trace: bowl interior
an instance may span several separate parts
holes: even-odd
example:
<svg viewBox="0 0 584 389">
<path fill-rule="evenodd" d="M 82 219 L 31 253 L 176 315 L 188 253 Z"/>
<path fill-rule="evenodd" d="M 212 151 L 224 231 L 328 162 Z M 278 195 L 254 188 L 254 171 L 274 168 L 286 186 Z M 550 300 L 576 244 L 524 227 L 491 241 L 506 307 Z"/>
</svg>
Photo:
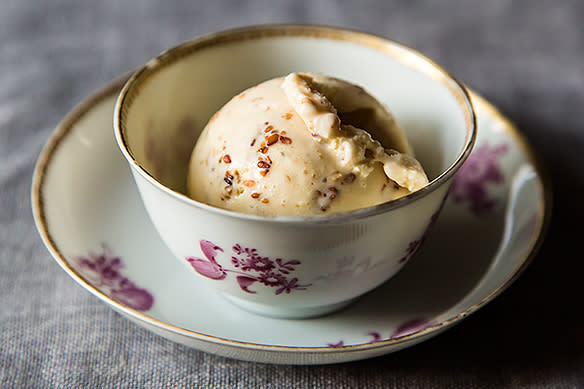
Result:
<svg viewBox="0 0 584 389">
<path fill-rule="evenodd" d="M 345 79 L 362 86 L 386 105 L 403 127 L 430 179 L 436 178 L 456 161 L 466 146 L 472 125 L 472 113 L 458 84 L 425 58 L 398 44 L 361 33 L 296 28 L 291 30 L 275 29 L 245 31 L 207 37 L 184 44 L 158 57 L 137 73 L 126 87 L 126 94 L 120 99 L 121 121 L 119 125 L 128 150 L 138 164 L 158 181 L 176 191 L 185 193 L 187 171 L 190 154 L 198 136 L 211 116 L 232 97 L 247 88 L 265 80 L 293 72 L 317 72 Z"/>
</svg>

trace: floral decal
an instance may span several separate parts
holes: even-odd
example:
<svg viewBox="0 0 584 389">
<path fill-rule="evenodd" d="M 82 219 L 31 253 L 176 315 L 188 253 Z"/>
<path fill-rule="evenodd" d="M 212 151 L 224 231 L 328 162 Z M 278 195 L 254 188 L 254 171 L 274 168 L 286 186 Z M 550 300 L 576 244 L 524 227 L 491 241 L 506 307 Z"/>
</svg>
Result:
<svg viewBox="0 0 584 389">
<path fill-rule="evenodd" d="M 399 263 L 404 263 L 409 261 L 417 251 L 421 244 L 424 239 L 424 237 L 421 238 L 413 241 L 409 243 L 405 253 L 403 257 L 399 260 Z"/>
<path fill-rule="evenodd" d="M 488 186 L 503 183 L 504 177 L 502 170 L 499 163 L 500 158 L 508 152 L 508 145 L 504 144 L 490 147 L 488 144 L 483 144 L 475 150 L 461 167 L 454 179 L 450 192 L 452 198 L 455 203 L 468 203 L 472 213 L 479 216 L 488 212 L 496 205 L 496 199 L 488 195 Z"/>
<path fill-rule="evenodd" d="M 120 271 L 124 266 L 120 257 L 112 256 L 110 248 L 103 244 L 103 252 L 99 254 L 90 253 L 86 256 L 76 257 L 75 262 L 77 269 L 82 276 L 95 287 L 102 292 L 118 302 L 140 311 L 147 311 L 153 306 L 154 300 L 152 294 L 145 289 L 138 287 L 126 277 Z"/>
<path fill-rule="evenodd" d="M 240 288 L 247 293 L 254 294 L 258 292 L 249 288 L 256 282 L 275 289 L 274 294 L 279 295 L 284 292 L 288 294 L 295 290 L 305 290 L 312 284 L 300 284 L 298 278 L 289 276 L 295 271 L 295 267 L 302 263 L 297 260 L 284 261 L 280 258 L 272 259 L 261 256 L 255 248 L 247 248 L 237 244 L 232 247 L 231 263 L 233 268 L 225 268 L 216 261 L 217 254 L 225 252 L 222 248 L 207 240 L 200 240 L 200 247 L 206 259 L 187 257 L 186 259 L 199 274 L 214 280 L 222 280 L 226 278 L 228 273 L 233 273 Z"/>
<path fill-rule="evenodd" d="M 371 339 L 366 343 L 372 343 L 399 338 L 419 332 L 430 327 L 436 323 L 422 318 L 416 318 L 405 322 L 398 326 L 387 338 L 383 338 L 383 336 L 378 332 L 370 332 L 367 334 Z M 343 340 L 336 343 L 328 343 L 327 346 L 332 347 L 343 347 L 345 344 Z"/>
<path fill-rule="evenodd" d="M 398 261 L 401 264 L 408 262 L 413 256 L 417 251 L 421 245 L 426 239 L 432 227 L 436 221 L 440 212 L 441 207 L 442 209 L 443 202 L 440 207 L 431 217 L 429 222 L 424 231 L 423 235 L 418 239 L 410 242 L 405 252 L 403 257 Z"/>
</svg>

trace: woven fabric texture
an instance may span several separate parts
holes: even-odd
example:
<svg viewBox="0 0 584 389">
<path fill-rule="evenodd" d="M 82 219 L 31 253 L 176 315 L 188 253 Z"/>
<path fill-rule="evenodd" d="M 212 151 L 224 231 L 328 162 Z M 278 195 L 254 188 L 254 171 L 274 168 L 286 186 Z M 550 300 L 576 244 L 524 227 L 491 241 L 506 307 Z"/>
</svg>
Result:
<svg viewBox="0 0 584 389">
<path fill-rule="evenodd" d="M 204 2 L 140 0 L 66 1 L 2 0 L 0 12 L 0 387 L 196 387 L 383 388 L 584 387 L 584 352 L 581 223 L 584 218 L 584 175 L 580 170 L 584 165 L 584 3 L 580 0 L 548 1 L 507 0 L 477 1 L 399 1 L 269 0 Z M 32 171 L 39 152 L 56 125 L 72 107 L 108 81 L 135 68 L 164 49 L 201 34 L 242 25 L 284 22 L 328 24 L 363 30 L 395 39 L 426 53 L 496 105 L 515 122 L 546 161 L 554 183 L 554 213 L 547 240 L 530 267 L 517 282 L 493 302 L 451 330 L 427 342 L 395 354 L 364 361 L 326 366 L 282 366 L 236 361 L 189 349 L 161 338 L 129 322 L 73 282 L 49 256 L 34 226 L 29 203 Z"/>
</svg>

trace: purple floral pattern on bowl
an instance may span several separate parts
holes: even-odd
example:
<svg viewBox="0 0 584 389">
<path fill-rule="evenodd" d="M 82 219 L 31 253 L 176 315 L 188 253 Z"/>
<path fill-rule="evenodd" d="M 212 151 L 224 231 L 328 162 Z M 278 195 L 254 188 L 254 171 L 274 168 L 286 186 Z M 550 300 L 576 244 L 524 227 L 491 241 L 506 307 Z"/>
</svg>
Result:
<svg viewBox="0 0 584 389">
<path fill-rule="evenodd" d="M 370 332 L 367 334 L 371 339 L 367 343 L 374 343 L 389 340 L 401 338 L 405 336 L 411 335 L 424 330 L 430 327 L 436 323 L 423 318 L 415 318 L 405 322 L 400 325 L 386 338 L 383 337 L 380 332 Z M 336 343 L 327 343 L 327 347 L 341 347 L 345 346 L 345 342 L 342 340 Z"/>
<path fill-rule="evenodd" d="M 99 254 L 94 254 L 90 252 L 87 256 L 82 256 L 75 258 L 76 269 L 86 280 L 99 290 L 116 301 L 136 310 L 143 311 L 147 311 L 153 306 L 154 298 L 150 292 L 143 288 L 136 286 L 136 284 L 122 274 L 121 270 L 124 266 L 120 257 L 112 255 L 110 248 L 103 244 L 103 251 Z"/>
<path fill-rule="evenodd" d="M 429 222 L 424 231 L 424 232 L 420 238 L 410 242 L 407 247 L 403 257 L 399 261 L 400 264 L 403 264 L 409 261 L 417 251 L 421 245 L 426 239 L 430 231 L 432 226 L 433 226 L 437 219 L 441 209 L 444 202 L 443 202 L 439 209 L 432 215 Z"/>
<path fill-rule="evenodd" d="M 258 292 L 249 288 L 256 282 L 270 288 L 274 288 L 274 294 L 279 295 L 284 292 L 288 294 L 295 290 L 305 290 L 312 284 L 300 284 L 298 278 L 289 275 L 295 272 L 295 267 L 302 263 L 297 260 L 284 261 L 281 257 L 273 260 L 268 257 L 261 256 L 255 248 L 249 248 L 236 244 L 232 247 L 231 262 L 234 268 L 227 268 L 218 263 L 215 257 L 224 252 L 222 248 L 207 240 L 200 240 L 200 247 L 206 259 L 187 257 L 186 259 L 199 274 L 214 280 L 222 280 L 226 278 L 228 273 L 234 274 L 240 288 L 247 293 L 254 294 Z"/>
<path fill-rule="evenodd" d="M 488 192 L 489 185 L 501 185 L 504 181 L 504 175 L 500 163 L 500 159 L 507 153 L 509 146 L 505 144 L 494 146 L 487 144 L 483 144 L 474 151 L 460 168 L 453 181 L 450 191 L 450 196 L 455 203 L 468 203 L 470 211 L 474 214 L 478 216 L 488 213 L 496 204 L 496 199 L 490 196 Z"/>
<path fill-rule="evenodd" d="M 409 243 L 405 253 L 403 257 L 399 260 L 399 263 L 402 264 L 408 262 L 413 256 L 417 251 L 420 246 L 421 245 L 424 238 L 423 237 L 421 238 L 413 241 Z"/>
</svg>

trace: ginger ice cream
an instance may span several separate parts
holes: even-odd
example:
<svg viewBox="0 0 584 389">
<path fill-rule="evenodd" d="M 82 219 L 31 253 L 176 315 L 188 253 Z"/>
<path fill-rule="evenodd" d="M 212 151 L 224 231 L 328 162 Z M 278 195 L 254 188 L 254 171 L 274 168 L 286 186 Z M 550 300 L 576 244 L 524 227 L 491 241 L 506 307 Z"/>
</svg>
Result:
<svg viewBox="0 0 584 389">
<path fill-rule="evenodd" d="M 189 195 L 195 200 L 218 207 L 244 213 L 275 216 L 282 215 L 313 215 L 347 211 L 371 206 L 399 198 L 419 189 L 429 182 L 420 164 L 413 156 L 413 151 L 404 133 L 386 107 L 360 87 L 342 80 L 318 74 L 304 73 L 293 73 L 283 78 L 277 78 L 264 82 L 237 95 L 213 116 L 203 131 L 192 152 L 187 181 Z"/>
</svg>

